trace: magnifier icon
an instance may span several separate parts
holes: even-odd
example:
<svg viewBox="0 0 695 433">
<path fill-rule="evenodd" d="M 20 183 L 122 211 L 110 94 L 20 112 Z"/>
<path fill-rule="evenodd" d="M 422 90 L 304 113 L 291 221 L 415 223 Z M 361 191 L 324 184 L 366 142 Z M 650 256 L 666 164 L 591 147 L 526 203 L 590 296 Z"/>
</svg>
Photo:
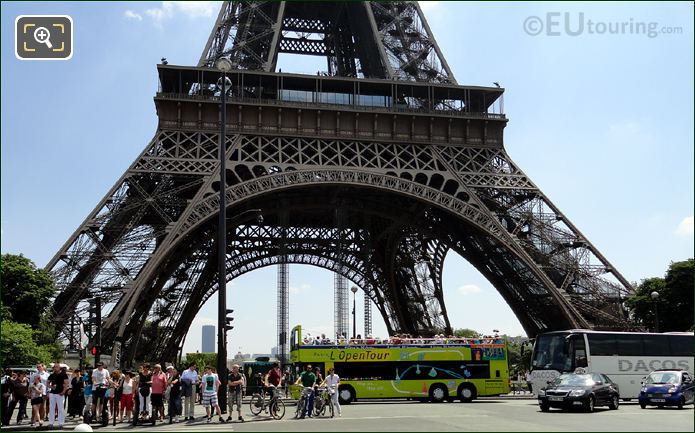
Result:
<svg viewBox="0 0 695 433">
<path fill-rule="evenodd" d="M 50 49 L 52 48 L 52 44 L 50 41 L 50 33 L 48 29 L 44 27 L 39 27 L 35 29 L 33 36 L 37 43 L 41 43 L 45 44 Z"/>
</svg>

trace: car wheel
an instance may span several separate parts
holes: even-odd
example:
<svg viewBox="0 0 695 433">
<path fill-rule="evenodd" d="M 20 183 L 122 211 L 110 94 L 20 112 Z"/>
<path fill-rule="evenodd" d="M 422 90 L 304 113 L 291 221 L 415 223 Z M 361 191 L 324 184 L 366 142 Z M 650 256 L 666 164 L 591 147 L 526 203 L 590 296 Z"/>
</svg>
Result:
<svg viewBox="0 0 695 433">
<path fill-rule="evenodd" d="M 644 403 L 640 402 L 639 404 L 642 409 L 645 409 L 647 405 L 645 404 L 647 403 Z"/>
<path fill-rule="evenodd" d="M 677 405 L 678 409 L 683 409 L 684 403 L 685 405 L 685 400 L 683 396 L 681 396 L 679 400 Z"/>
<path fill-rule="evenodd" d="M 461 402 L 470 402 L 477 397 L 477 393 L 474 385 L 467 383 L 463 383 L 465 384 L 460 385 L 458 389 L 458 395 Z"/>
<path fill-rule="evenodd" d="M 436 403 L 440 403 L 444 401 L 448 396 L 448 391 L 444 385 L 440 384 L 435 384 L 430 387 L 429 395 L 432 402 Z"/>
<path fill-rule="evenodd" d="M 609 409 L 613 410 L 617 410 L 619 406 L 619 399 L 617 395 L 613 395 L 611 401 L 609 404 Z"/>
<path fill-rule="evenodd" d="M 550 408 L 548 404 L 540 404 L 540 408 L 542 412 L 549 412 Z"/>
<path fill-rule="evenodd" d="M 587 413 L 588 411 L 589 413 L 594 412 L 595 404 L 595 400 L 593 396 L 592 397 L 591 395 L 586 403 L 585 409 Z"/>
<path fill-rule="evenodd" d="M 339 393 L 339 399 L 341 404 L 348 404 L 352 403 L 355 399 L 355 392 L 353 388 L 349 385 L 345 385 L 340 387 L 338 391 Z"/>
</svg>

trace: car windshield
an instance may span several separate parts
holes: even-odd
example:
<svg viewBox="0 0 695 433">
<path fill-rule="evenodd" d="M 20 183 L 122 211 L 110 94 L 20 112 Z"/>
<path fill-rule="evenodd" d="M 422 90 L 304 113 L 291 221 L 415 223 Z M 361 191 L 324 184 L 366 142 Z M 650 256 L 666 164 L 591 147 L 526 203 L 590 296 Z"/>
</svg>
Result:
<svg viewBox="0 0 695 433">
<path fill-rule="evenodd" d="M 675 384 L 679 382 L 677 374 L 672 372 L 652 372 L 647 378 L 645 382 L 647 384 Z"/>
<path fill-rule="evenodd" d="M 552 385 L 558 385 L 581 386 L 590 386 L 594 384 L 590 374 L 564 374 L 555 379 Z"/>
</svg>

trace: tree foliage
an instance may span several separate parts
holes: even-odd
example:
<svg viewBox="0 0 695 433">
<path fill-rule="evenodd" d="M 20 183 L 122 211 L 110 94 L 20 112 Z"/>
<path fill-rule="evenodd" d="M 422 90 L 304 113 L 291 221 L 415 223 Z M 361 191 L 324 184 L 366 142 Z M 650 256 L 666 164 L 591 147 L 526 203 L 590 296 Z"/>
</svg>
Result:
<svg viewBox="0 0 695 433">
<path fill-rule="evenodd" d="M 0 330 L 0 353 L 2 357 L 2 361 L 4 366 L 15 365 L 32 365 L 38 362 L 49 363 L 61 358 L 62 352 L 60 345 L 54 342 L 47 344 L 37 344 L 36 331 L 26 324 L 13 322 L 14 321 L 4 320 Z"/>
<path fill-rule="evenodd" d="M 460 328 L 462 329 L 458 329 L 454 330 L 454 335 L 455 337 L 468 338 L 475 338 L 479 336 L 480 334 L 476 331 L 472 329 L 466 328 Z"/>
<path fill-rule="evenodd" d="M 32 261 L 21 255 L 3 254 L 0 263 L 0 280 L 2 284 L 2 292 L 1 297 L 4 310 L 3 315 L 9 314 L 13 321 L 30 325 L 34 329 L 38 329 L 41 323 L 42 318 L 50 305 L 55 289 L 54 283 L 50 275 L 44 269 L 38 269 Z"/>
<path fill-rule="evenodd" d="M 645 279 L 637 286 L 636 294 L 626 301 L 627 305 L 634 320 L 640 325 L 649 330 L 656 330 L 656 316 L 658 311 L 659 324 L 658 328 L 660 332 L 685 331 L 693 329 L 694 324 L 693 317 L 694 299 L 695 263 L 692 258 L 687 260 L 678 262 L 672 262 L 667 271 L 664 278 L 657 277 Z M 651 292 L 657 292 L 659 295 L 657 299 L 652 299 Z"/>
<path fill-rule="evenodd" d="M 198 368 L 199 372 L 204 370 L 205 366 L 209 366 L 216 367 L 217 363 L 217 353 L 186 353 L 185 357 L 185 361 L 186 367 L 190 362 L 195 362 Z"/>
</svg>

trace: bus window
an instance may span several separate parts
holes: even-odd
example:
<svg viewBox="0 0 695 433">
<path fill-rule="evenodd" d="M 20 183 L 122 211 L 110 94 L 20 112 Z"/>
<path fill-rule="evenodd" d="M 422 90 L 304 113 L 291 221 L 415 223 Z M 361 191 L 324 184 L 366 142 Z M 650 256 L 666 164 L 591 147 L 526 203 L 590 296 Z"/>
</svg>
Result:
<svg viewBox="0 0 695 433">
<path fill-rule="evenodd" d="M 693 357 L 693 336 L 681 335 L 669 335 L 669 339 L 671 351 L 671 356 L 684 356 Z"/>
<path fill-rule="evenodd" d="M 669 356 L 670 350 L 668 337 L 663 335 L 655 335 L 646 335 L 642 336 L 644 348 L 644 355 L 647 356 L 660 357 Z"/>
<path fill-rule="evenodd" d="M 591 356 L 610 356 L 618 354 L 615 335 L 607 334 L 600 334 L 588 333 L 587 335 L 590 348 L 590 352 Z"/>
<path fill-rule="evenodd" d="M 532 369 L 568 371 L 571 366 L 571 360 L 568 355 L 567 351 L 568 347 L 566 338 L 569 334 L 549 334 L 542 335 L 537 338 L 532 361 Z"/>
<path fill-rule="evenodd" d="M 573 335 L 570 341 L 571 346 L 572 358 L 573 362 L 572 369 L 580 367 L 584 368 L 588 366 L 584 338 L 584 336 L 580 334 L 581 335 Z"/>
<path fill-rule="evenodd" d="M 643 344 L 641 335 L 633 334 L 615 334 L 615 338 L 617 343 L 617 353 L 623 356 L 643 356 L 644 354 Z"/>
</svg>

